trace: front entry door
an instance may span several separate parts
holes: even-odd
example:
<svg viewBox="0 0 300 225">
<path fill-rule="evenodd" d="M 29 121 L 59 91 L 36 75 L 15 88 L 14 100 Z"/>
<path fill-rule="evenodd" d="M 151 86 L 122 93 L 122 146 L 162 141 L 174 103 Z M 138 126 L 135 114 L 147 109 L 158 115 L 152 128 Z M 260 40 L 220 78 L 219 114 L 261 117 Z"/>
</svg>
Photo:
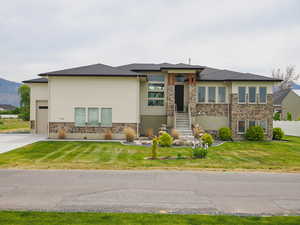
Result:
<svg viewBox="0 0 300 225">
<path fill-rule="evenodd" d="M 177 106 L 177 111 L 182 112 L 184 111 L 184 85 L 175 85 L 175 103 Z"/>
</svg>

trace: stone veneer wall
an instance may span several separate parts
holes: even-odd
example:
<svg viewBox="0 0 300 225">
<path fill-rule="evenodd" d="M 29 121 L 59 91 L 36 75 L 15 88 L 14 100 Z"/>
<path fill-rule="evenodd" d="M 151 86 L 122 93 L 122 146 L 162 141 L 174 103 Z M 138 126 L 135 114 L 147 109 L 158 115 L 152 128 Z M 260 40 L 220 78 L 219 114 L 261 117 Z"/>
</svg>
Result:
<svg viewBox="0 0 300 225">
<path fill-rule="evenodd" d="M 230 107 L 229 104 L 197 104 L 196 107 L 196 113 L 192 116 L 194 117 L 193 124 L 196 125 L 197 116 L 198 117 L 204 116 L 219 117 L 227 117 L 229 118 Z M 204 129 L 205 131 L 206 132 L 211 134 L 216 137 L 218 134 L 218 130 L 210 129 Z M 201 124 L 197 124 L 200 125 L 201 128 Z"/>
<path fill-rule="evenodd" d="M 198 104 L 197 103 L 196 108 L 197 115 L 206 116 L 228 116 L 229 107 L 228 104 Z"/>
<path fill-rule="evenodd" d="M 100 127 L 102 126 L 94 127 L 90 126 L 80 127 L 76 127 L 74 122 L 49 122 L 49 136 L 56 139 L 59 129 L 64 128 L 66 131 L 66 137 L 69 138 L 77 138 L 98 139 L 103 139 L 104 137 L 105 132 L 109 130 L 111 131 L 113 135 L 113 139 L 117 139 L 124 138 L 123 130 L 127 127 L 130 127 L 136 131 L 137 127 L 137 123 L 114 123 L 113 122 L 112 127 Z"/>
<path fill-rule="evenodd" d="M 267 125 L 268 123 L 267 130 L 266 139 L 270 140 L 272 139 L 273 117 L 273 103 L 272 94 L 268 94 L 267 97 L 267 104 L 238 104 L 238 95 L 236 94 L 232 94 L 231 97 L 231 117 L 230 121 L 234 139 L 243 139 L 244 137 L 245 136 L 237 133 L 238 125 L 238 120 L 267 120 Z"/>
</svg>

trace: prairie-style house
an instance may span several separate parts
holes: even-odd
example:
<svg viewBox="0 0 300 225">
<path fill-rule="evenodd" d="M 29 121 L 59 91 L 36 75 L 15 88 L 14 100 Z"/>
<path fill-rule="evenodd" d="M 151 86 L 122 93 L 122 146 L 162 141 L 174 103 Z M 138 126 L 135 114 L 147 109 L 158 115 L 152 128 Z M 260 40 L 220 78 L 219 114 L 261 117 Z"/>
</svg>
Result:
<svg viewBox="0 0 300 225">
<path fill-rule="evenodd" d="M 115 139 L 124 138 L 123 129 L 128 126 L 134 128 L 138 135 L 144 135 L 149 127 L 156 131 L 165 123 L 169 129 L 176 128 L 183 135 L 191 135 L 191 127 L 198 125 L 208 132 L 215 133 L 222 127 L 228 127 L 232 129 L 234 140 L 242 139 L 246 130 L 249 126 L 258 125 L 263 127 L 267 140 L 272 138 L 272 122 L 273 110 L 272 89 L 280 80 L 254 74 L 237 72 L 196 65 L 164 63 L 160 64 L 135 63 L 116 67 L 101 64 L 97 64 L 38 74 L 41 78 L 24 81 L 31 87 L 31 112 L 30 116 L 32 133 L 46 134 L 51 138 L 56 138 L 59 129 L 64 128 L 68 138 L 102 139 L 107 129 L 111 130 Z"/>
</svg>

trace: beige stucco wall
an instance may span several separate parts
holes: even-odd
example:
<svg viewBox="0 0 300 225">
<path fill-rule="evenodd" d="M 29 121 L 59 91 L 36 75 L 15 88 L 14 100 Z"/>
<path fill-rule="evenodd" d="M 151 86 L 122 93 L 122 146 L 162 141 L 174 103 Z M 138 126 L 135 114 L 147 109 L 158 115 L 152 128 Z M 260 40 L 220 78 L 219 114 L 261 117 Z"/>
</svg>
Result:
<svg viewBox="0 0 300 225">
<path fill-rule="evenodd" d="M 293 91 L 290 91 L 288 95 L 286 96 L 282 102 L 283 119 L 284 121 L 287 117 L 287 112 L 290 112 L 292 115 L 292 119 L 295 120 L 299 118 L 300 118 L 300 96 L 296 95 Z"/>
<path fill-rule="evenodd" d="M 74 107 L 107 107 L 112 108 L 112 123 L 139 123 L 139 80 L 135 77 L 49 77 L 49 92 L 50 96 L 49 107 L 49 122 L 74 122 Z"/>
<path fill-rule="evenodd" d="M 39 100 L 48 100 L 48 84 L 46 83 L 32 83 L 27 85 L 30 87 L 30 120 L 36 120 L 36 102 Z"/>
</svg>

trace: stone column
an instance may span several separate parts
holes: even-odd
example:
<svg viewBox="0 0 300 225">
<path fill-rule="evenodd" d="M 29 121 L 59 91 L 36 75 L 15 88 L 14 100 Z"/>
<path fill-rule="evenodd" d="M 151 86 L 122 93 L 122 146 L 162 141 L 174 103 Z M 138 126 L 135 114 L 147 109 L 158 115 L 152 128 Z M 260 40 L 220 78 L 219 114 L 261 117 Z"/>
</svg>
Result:
<svg viewBox="0 0 300 225">
<path fill-rule="evenodd" d="M 192 123 L 194 123 L 197 112 L 196 107 L 197 103 L 197 99 L 196 82 L 196 74 L 190 74 L 188 75 L 189 91 L 189 102 L 188 102 L 190 106 L 191 113 L 192 119 Z"/>
<path fill-rule="evenodd" d="M 175 95 L 175 74 L 168 74 L 168 79 L 166 87 L 166 105 L 167 121 L 167 125 L 169 128 L 173 127 L 174 113 Z"/>
</svg>

